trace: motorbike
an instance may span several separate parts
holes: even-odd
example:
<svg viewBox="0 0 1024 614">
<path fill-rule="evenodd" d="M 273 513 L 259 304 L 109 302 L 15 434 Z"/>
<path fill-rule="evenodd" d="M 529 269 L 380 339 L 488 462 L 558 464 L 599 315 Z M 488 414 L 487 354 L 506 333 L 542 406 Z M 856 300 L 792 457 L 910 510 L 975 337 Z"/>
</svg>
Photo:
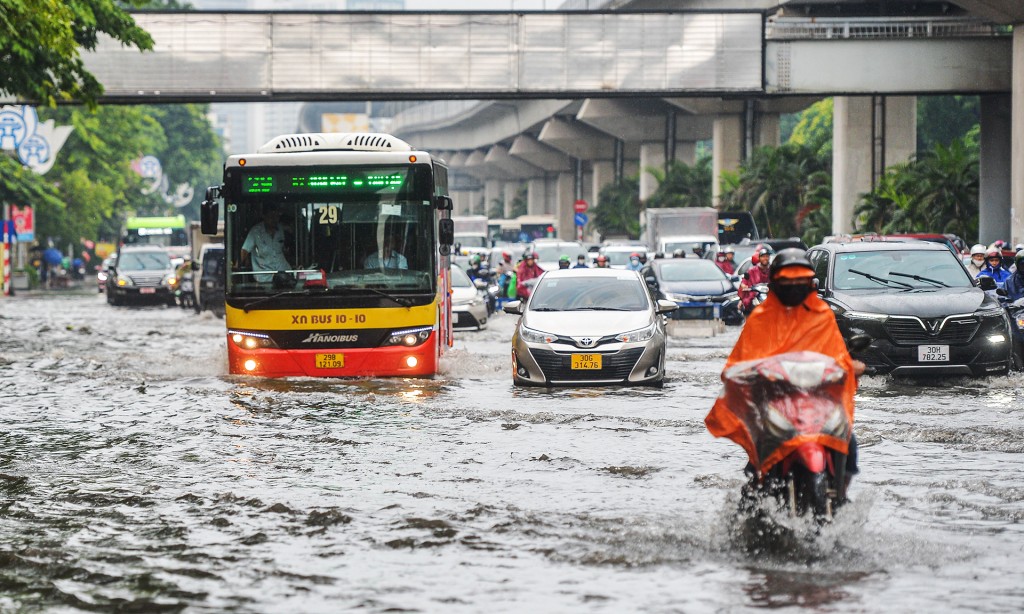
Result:
<svg viewBox="0 0 1024 614">
<path fill-rule="evenodd" d="M 1024 298 L 1022 298 L 1004 305 L 1010 319 L 1013 350 L 1013 368 L 1016 370 L 1024 370 Z"/>
<path fill-rule="evenodd" d="M 791 516 L 804 516 L 809 513 L 819 525 L 831 521 L 834 511 L 846 501 L 846 454 L 853 429 L 842 402 L 844 383 L 849 374 L 833 358 L 814 352 L 799 351 L 738 363 L 724 373 L 725 393 L 730 410 L 745 424 L 753 442 L 757 458 L 750 461 L 754 477 L 744 489 L 741 510 L 750 511 L 762 500 L 773 499 Z M 848 343 L 854 350 L 862 350 L 871 342 L 869 337 L 859 335 Z"/>
<path fill-rule="evenodd" d="M 746 310 L 745 314 L 748 315 L 752 312 L 754 308 L 763 303 L 767 298 L 769 291 L 769 285 L 763 283 L 754 285 L 752 289 L 756 293 L 750 304 L 749 308 Z"/>
<path fill-rule="evenodd" d="M 184 309 L 195 308 L 194 287 L 193 280 L 191 274 L 186 274 L 181 277 L 175 293 L 179 306 Z"/>
</svg>

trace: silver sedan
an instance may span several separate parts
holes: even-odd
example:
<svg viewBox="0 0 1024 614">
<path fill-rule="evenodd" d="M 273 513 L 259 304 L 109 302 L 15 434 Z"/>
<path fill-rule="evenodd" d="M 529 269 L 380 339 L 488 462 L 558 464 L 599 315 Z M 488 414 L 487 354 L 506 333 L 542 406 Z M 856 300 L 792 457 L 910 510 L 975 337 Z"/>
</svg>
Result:
<svg viewBox="0 0 1024 614">
<path fill-rule="evenodd" d="M 653 301 L 637 272 L 611 269 L 566 269 L 545 272 L 526 304 L 518 301 L 505 304 L 504 312 L 521 316 L 514 331 L 512 342 L 513 383 L 517 385 L 641 384 L 660 385 L 665 377 L 666 334 L 663 315 L 677 308 L 672 301 Z"/>
</svg>

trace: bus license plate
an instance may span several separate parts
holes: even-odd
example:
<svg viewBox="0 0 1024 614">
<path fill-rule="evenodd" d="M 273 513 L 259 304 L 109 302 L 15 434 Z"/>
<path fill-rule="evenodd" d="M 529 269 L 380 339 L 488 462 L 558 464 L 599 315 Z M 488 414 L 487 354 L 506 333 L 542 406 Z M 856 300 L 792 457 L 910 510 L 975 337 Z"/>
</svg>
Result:
<svg viewBox="0 0 1024 614">
<path fill-rule="evenodd" d="M 571 369 L 576 370 L 600 370 L 602 367 L 602 355 L 598 354 L 571 354 Z"/>
<path fill-rule="evenodd" d="M 922 345 L 918 347 L 918 358 L 919 362 L 949 362 L 949 345 Z"/>
<path fill-rule="evenodd" d="M 334 369 L 344 367 L 344 354 L 319 354 L 315 354 L 315 366 L 319 369 Z"/>
</svg>

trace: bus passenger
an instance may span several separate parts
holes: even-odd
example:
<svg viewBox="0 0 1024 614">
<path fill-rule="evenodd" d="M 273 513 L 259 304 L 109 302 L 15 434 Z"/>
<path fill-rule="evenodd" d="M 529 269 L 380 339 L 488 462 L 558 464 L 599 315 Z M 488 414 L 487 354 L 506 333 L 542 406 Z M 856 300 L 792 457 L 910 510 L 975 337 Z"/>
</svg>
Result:
<svg viewBox="0 0 1024 614">
<path fill-rule="evenodd" d="M 285 271 L 292 268 L 285 255 L 284 250 L 285 237 L 280 222 L 281 213 L 275 205 L 265 205 L 263 212 L 263 220 L 251 228 L 241 248 L 240 255 L 240 267 L 250 267 L 254 271 Z M 255 278 L 261 282 L 271 281 L 271 276 L 260 275 Z"/>
</svg>

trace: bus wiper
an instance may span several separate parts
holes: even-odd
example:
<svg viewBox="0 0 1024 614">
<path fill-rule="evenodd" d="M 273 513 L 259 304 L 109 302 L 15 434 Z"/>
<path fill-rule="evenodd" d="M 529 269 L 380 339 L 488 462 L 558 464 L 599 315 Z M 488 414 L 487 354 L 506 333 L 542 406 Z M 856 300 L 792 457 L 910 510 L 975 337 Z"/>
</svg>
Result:
<svg viewBox="0 0 1024 614">
<path fill-rule="evenodd" d="M 291 295 L 296 296 L 306 296 L 312 293 L 308 288 L 303 290 L 289 290 L 280 292 L 260 298 L 246 305 L 243 310 L 246 314 L 254 306 L 283 296 L 287 296 Z"/>
<path fill-rule="evenodd" d="M 898 272 L 890 272 L 890 275 L 906 277 L 919 281 L 935 284 L 942 287 L 949 287 L 948 284 L 941 281 L 930 278 L 924 277 L 914 274 L 909 274 Z"/>
<path fill-rule="evenodd" d="M 854 269 L 849 269 L 849 272 L 863 276 L 872 281 L 884 284 L 896 284 L 907 289 L 912 289 L 913 286 L 898 281 L 880 277 Z"/>
<path fill-rule="evenodd" d="M 333 293 L 352 293 L 358 291 L 367 291 L 391 300 L 397 304 L 404 307 L 413 307 L 414 301 L 408 298 L 395 296 L 377 289 L 368 287 L 335 287 L 329 291 Z"/>
</svg>

